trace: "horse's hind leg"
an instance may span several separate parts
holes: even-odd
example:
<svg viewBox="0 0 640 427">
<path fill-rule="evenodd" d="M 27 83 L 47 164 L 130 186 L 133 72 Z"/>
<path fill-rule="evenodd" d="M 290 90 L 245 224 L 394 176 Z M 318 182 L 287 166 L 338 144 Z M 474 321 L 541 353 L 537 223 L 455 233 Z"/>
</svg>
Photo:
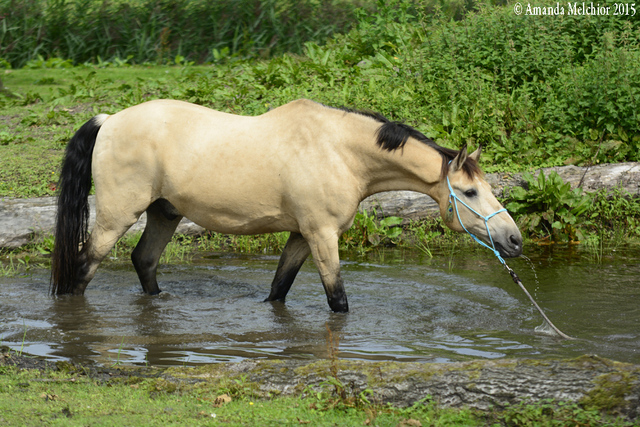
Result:
<svg viewBox="0 0 640 427">
<path fill-rule="evenodd" d="M 144 292 L 151 295 L 155 295 L 161 292 L 158 286 L 156 276 L 159 260 L 162 253 L 175 231 L 182 217 L 173 206 L 167 201 L 163 199 L 158 199 L 147 208 L 147 223 L 141 239 L 131 255 L 132 261 L 137 273 Z"/>
<path fill-rule="evenodd" d="M 272 282 L 270 294 L 265 301 L 284 301 L 294 281 L 296 276 L 304 262 L 311 252 L 308 243 L 301 234 L 292 232 L 289 237 L 282 254 L 279 263 L 275 276 Z"/>
<path fill-rule="evenodd" d="M 77 280 L 73 289 L 73 293 L 77 295 L 83 295 L 88 284 L 94 276 L 99 265 L 108 254 L 118 240 L 137 220 L 137 216 L 132 214 L 125 219 L 120 216 L 118 221 L 111 216 L 111 211 L 107 210 L 97 209 L 96 223 L 89 237 L 80 254 L 80 265 L 78 273 Z M 109 212 L 105 215 L 103 212 Z"/>
</svg>

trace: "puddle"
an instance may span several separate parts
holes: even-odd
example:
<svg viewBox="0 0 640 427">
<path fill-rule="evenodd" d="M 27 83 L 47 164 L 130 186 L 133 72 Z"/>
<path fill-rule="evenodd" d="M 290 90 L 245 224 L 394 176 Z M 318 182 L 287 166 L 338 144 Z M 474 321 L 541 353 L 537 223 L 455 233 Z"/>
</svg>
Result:
<svg viewBox="0 0 640 427">
<path fill-rule="evenodd" d="M 347 315 L 330 312 L 319 277 L 311 259 L 303 266 L 285 303 L 264 303 L 279 257 L 218 254 L 198 258 L 189 264 L 161 266 L 158 279 L 163 293 L 155 297 L 143 295 L 131 263 L 112 262 L 102 266 L 83 297 L 48 297 L 48 270 L 36 270 L 26 277 L 0 278 L 0 343 L 29 354 L 82 363 L 152 365 L 191 365 L 256 358 L 287 358 L 310 359 L 328 357 L 327 325 L 339 340 L 339 357 L 352 359 L 445 362 L 471 359 L 572 357 L 589 353 L 626 362 L 640 363 L 640 290 L 638 253 L 617 253 L 600 264 L 574 247 L 528 247 L 535 274 L 527 261 L 520 259 L 508 261 L 555 325 L 578 341 L 565 341 L 534 332 L 543 321 L 497 260 L 489 252 L 469 250 L 435 254 L 433 260 L 414 252 L 388 249 L 371 253 L 365 258 L 343 256 L 342 271 L 351 310 Z"/>
</svg>

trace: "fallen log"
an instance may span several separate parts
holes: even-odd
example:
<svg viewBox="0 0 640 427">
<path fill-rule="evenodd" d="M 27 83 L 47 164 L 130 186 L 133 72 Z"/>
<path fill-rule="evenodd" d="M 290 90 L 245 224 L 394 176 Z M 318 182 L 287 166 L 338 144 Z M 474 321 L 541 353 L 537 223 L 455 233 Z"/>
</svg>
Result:
<svg viewBox="0 0 640 427">
<path fill-rule="evenodd" d="M 55 197 L 41 197 L 43 198 L 20 199 L 0 198 L 0 248 L 14 248 L 22 246 L 32 241 L 39 236 L 51 234 L 54 226 L 56 206 Z M 640 163 L 601 164 L 588 168 L 571 166 L 542 169 L 547 174 L 554 170 L 567 182 L 571 183 L 573 188 L 579 185 L 590 192 L 602 189 L 612 190 L 618 187 L 633 196 L 640 196 Z M 395 191 L 376 194 L 364 200 L 359 209 L 371 212 L 375 211 L 378 216 L 396 216 L 406 219 L 418 219 L 436 215 L 438 211 L 436 203 L 430 197 L 420 193 L 405 191 Z M 496 196 L 504 197 L 510 187 L 526 185 L 521 173 L 513 174 L 487 174 L 486 179 L 491 185 Z M 184 218 L 176 232 L 184 234 L 202 234 L 205 229 Z M 145 214 L 129 231 L 133 232 L 143 230 L 146 223 Z M 94 197 L 90 195 L 90 224 L 95 220 Z"/>
<path fill-rule="evenodd" d="M 636 197 L 640 195 L 640 163 L 636 162 L 609 164 L 596 165 L 588 168 L 575 166 L 555 167 L 541 169 L 547 176 L 554 171 L 559 174 L 563 181 L 570 183 L 573 189 L 579 186 L 586 192 L 594 192 L 604 189 L 610 191 L 618 188 L 631 196 Z M 438 210 L 437 205 L 434 200 L 424 194 L 407 191 L 378 193 L 364 200 L 359 208 L 370 212 L 375 211 L 378 216 L 397 216 L 402 218 L 414 220 L 437 214 Z M 493 193 L 497 197 L 504 197 L 508 196 L 509 189 L 517 186 L 526 188 L 526 182 L 523 178 L 523 173 L 494 173 L 486 175 L 486 180 L 491 184 Z M 534 171 L 534 176 L 538 175 L 539 171 Z"/>
</svg>

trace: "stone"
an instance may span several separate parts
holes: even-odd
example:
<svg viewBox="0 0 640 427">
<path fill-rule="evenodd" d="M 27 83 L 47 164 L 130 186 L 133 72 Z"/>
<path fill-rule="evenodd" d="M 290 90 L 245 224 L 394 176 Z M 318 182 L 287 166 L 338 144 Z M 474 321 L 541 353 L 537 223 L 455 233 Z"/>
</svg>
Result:
<svg viewBox="0 0 640 427">
<path fill-rule="evenodd" d="M 242 378 L 246 385 L 263 395 L 292 395 L 323 390 L 332 391 L 337 381 L 327 381 L 332 377 L 336 378 L 347 396 L 356 396 L 368 389 L 372 393 L 370 401 L 406 408 L 424 400 L 434 401 L 444 407 L 466 407 L 485 411 L 525 402 L 531 403 L 548 401 L 574 403 L 621 414 L 632 420 L 639 417 L 640 366 L 617 362 L 591 355 L 566 360 L 502 359 L 448 363 L 378 362 L 347 360 L 334 358 L 309 362 L 297 360 L 253 360 L 248 362 L 208 365 L 192 368 L 169 368 L 165 373 L 167 381 L 195 379 L 212 382 Z M 615 399 L 608 399 L 609 390 L 615 390 Z"/>
</svg>

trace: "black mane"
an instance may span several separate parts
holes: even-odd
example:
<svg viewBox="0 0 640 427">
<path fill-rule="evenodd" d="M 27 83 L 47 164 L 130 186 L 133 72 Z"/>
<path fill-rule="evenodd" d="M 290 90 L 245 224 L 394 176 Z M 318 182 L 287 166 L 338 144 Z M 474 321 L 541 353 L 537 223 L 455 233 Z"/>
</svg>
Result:
<svg viewBox="0 0 640 427">
<path fill-rule="evenodd" d="M 409 138 L 413 138 L 427 145 L 437 151 L 441 156 L 443 161 L 441 171 L 443 177 L 448 174 L 449 164 L 459 153 L 459 151 L 440 146 L 434 141 L 416 129 L 404 123 L 396 121 L 391 121 L 381 114 L 376 112 L 364 110 L 356 110 L 348 108 L 338 108 L 341 110 L 350 113 L 358 114 L 373 119 L 382 124 L 376 132 L 376 144 L 382 149 L 390 152 L 403 148 Z M 479 166 L 475 160 L 468 157 L 463 166 L 463 171 L 470 177 L 481 173 Z"/>
</svg>

